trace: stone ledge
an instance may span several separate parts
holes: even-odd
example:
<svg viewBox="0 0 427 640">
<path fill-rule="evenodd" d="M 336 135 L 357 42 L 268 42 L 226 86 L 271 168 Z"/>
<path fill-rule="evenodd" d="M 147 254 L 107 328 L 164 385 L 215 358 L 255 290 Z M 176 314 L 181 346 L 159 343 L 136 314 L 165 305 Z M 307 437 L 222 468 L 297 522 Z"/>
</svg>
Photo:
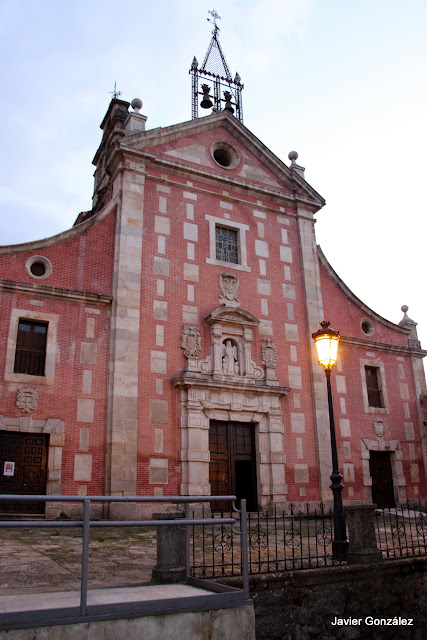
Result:
<svg viewBox="0 0 427 640">
<path fill-rule="evenodd" d="M 249 394 L 261 394 L 277 396 L 286 396 L 291 391 L 291 387 L 279 386 L 272 386 L 265 384 L 265 381 L 260 382 L 256 379 L 255 384 L 244 381 L 239 381 L 215 380 L 210 377 L 203 376 L 203 374 L 191 375 L 186 375 L 172 378 L 173 385 L 179 389 L 194 388 L 212 389 L 222 391 L 225 389 L 243 391 Z M 259 407 L 254 409 L 259 411 Z"/>
<path fill-rule="evenodd" d="M 17 294 L 23 294 L 35 296 L 54 298 L 81 303 L 88 303 L 98 305 L 110 305 L 113 299 L 112 296 L 91 292 L 68 289 L 39 284 L 40 283 L 28 284 L 12 280 L 0 279 L 0 290 Z"/>
</svg>

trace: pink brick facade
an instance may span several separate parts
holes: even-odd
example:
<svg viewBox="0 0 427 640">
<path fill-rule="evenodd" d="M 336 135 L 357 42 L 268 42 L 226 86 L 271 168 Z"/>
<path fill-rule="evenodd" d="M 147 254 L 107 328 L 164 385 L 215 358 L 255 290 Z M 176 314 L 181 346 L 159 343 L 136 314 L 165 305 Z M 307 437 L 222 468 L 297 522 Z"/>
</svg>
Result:
<svg viewBox="0 0 427 640">
<path fill-rule="evenodd" d="M 75 226 L 59 236 L 34 243 L 0 248 L 0 294 L 2 309 L 0 329 L 0 430 L 8 447 L 11 434 L 48 434 L 46 489 L 49 493 L 127 495 L 209 495 L 213 485 L 242 493 L 249 484 L 254 507 L 330 500 L 330 443 L 324 374 L 315 360 L 311 334 L 325 317 L 342 333 L 339 362 L 333 376 L 339 462 L 344 478 L 344 500 L 372 501 L 371 451 L 386 454 L 391 470 L 395 503 L 427 496 L 422 404 L 425 391 L 422 357 L 413 322 L 394 325 L 368 309 L 346 289 L 315 245 L 314 214 L 325 204 L 322 198 L 305 182 L 301 166 L 286 166 L 232 116 L 224 112 L 164 129 L 144 130 L 145 118 L 128 110 L 128 103 L 114 99 L 103 122 L 104 137 L 96 156 L 94 210 L 80 215 Z M 49 325 L 45 373 L 43 377 L 13 372 L 18 325 L 21 318 Z M 217 260 L 217 229 L 227 229 L 237 241 L 238 260 L 230 262 Z M 365 366 L 377 370 L 385 407 L 371 408 L 366 389 Z M 37 391 L 36 407 L 17 406 L 20 388 Z M 40 255 L 48 267 L 44 278 L 32 275 L 28 265 Z M 224 154 L 215 161 L 216 148 Z"/>
</svg>

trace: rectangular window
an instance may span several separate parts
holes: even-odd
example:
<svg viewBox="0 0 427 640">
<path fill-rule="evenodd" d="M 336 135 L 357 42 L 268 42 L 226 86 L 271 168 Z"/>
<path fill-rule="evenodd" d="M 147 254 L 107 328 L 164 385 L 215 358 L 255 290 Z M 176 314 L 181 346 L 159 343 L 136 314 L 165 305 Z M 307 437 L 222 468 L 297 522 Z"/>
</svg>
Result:
<svg viewBox="0 0 427 640">
<path fill-rule="evenodd" d="M 220 261 L 236 264 L 239 264 L 238 239 L 238 230 L 226 227 L 216 226 L 215 229 L 216 251 L 216 259 Z"/>
<path fill-rule="evenodd" d="M 381 386 L 381 377 L 379 368 L 374 366 L 365 366 L 366 384 L 367 391 L 368 397 L 368 403 L 370 407 L 380 408 L 384 408 L 384 403 L 383 394 Z"/>
<path fill-rule="evenodd" d="M 23 318 L 19 319 L 16 345 L 14 367 L 14 373 L 18 373 L 37 376 L 45 376 L 46 347 L 48 323 L 29 320 Z"/>
</svg>

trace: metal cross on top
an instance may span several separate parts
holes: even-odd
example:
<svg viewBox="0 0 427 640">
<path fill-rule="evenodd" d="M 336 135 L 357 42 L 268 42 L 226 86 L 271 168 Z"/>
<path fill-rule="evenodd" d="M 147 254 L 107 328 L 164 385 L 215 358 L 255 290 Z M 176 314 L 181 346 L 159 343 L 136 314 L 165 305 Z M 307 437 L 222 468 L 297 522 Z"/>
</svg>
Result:
<svg viewBox="0 0 427 640">
<path fill-rule="evenodd" d="M 204 109 L 212 109 L 213 112 L 225 110 L 235 115 L 243 124 L 242 91 L 244 87 L 238 72 L 233 79 L 219 41 L 218 36 L 219 28 L 216 21 L 221 18 L 214 8 L 208 11 L 210 17 L 206 19 L 214 25 L 211 41 L 202 64 L 200 68 L 195 56 L 189 72 L 192 76 L 192 119 L 198 118 L 199 96 L 203 96 L 200 106 Z"/>
<path fill-rule="evenodd" d="M 216 21 L 221 18 L 214 8 L 212 11 L 208 10 L 208 13 L 212 16 L 213 20 L 211 18 L 207 18 L 208 21 L 214 24 L 214 35 L 216 35 L 216 34 L 220 29 L 217 25 Z"/>
<path fill-rule="evenodd" d="M 116 86 L 116 82 L 115 80 L 114 89 L 115 90 L 109 92 L 113 97 L 113 99 L 115 99 L 119 97 L 122 93 L 121 91 L 117 91 Z"/>
</svg>

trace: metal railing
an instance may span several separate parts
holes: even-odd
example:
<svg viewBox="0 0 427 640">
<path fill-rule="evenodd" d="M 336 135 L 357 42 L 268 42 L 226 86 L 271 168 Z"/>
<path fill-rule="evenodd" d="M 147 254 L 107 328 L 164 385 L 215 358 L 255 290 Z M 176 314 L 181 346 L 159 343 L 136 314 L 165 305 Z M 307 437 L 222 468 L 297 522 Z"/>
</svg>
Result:
<svg viewBox="0 0 427 640">
<path fill-rule="evenodd" d="M 35 347 L 17 347 L 16 348 L 14 368 L 14 373 L 20 373 L 40 376 L 44 376 L 45 370 L 45 363 L 46 357 L 45 348 L 39 349 Z"/>
<path fill-rule="evenodd" d="M 248 565 L 249 575 L 328 566 L 342 563 L 333 557 L 332 541 L 333 531 L 333 512 L 325 509 L 322 504 L 319 509 L 311 510 L 308 504 L 303 512 L 296 509 L 295 505 L 290 504 L 287 510 L 275 511 L 271 513 L 248 513 Z M 244 551 L 241 547 L 241 539 L 235 536 L 232 528 L 218 521 L 213 524 L 201 526 L 192 526 L 192 567 L 193 575 L 205 578 L 242 575 L 244 555 Z M 222 511 L 222 518 L 227 515 Z"/>
<path fill-rule="evenodd" d="M 391 508 L 375 509 L 375 516 L 377 546 L 382 552 L 384 558 L 388 559 L 427 555 L 427 501 L 419 501 L 410 505 Z"/>
<path fill-rule="evenodd" d="M 112 604 L 92 606 L 88 605 L 88 575 L 90 532 L 91 527 L 160 527 L 169 526 L 181 528 L 185 527 L 186 537 L 186 583 L 213 591 L 211 607 L 240 605 L 249 599 L 249 587 L 247 553 L 247 524 L 246 501 L 242 499 L 240 510 L 235 507 L 236 496 L 188 497 L 177 496 L 159 497 L 141 497 L 71 496 L 0 495 L 0 501 L 36 501 L 70 503 L 82 503 L 83 515 L 81 520 L 0 520 L 0 528 L 66 528 L 77 527 L 82 529 L 81 582 L 79 607 L 42 611 L 25 611 L 23 615 L 0 614 L 0 629 L 30 627 L 36 620 L 39 625 L 41 621 L 51 624 L 83 622 L 95 619 L 111 618 Z M 229 526 L 234 536 L 241 537 L 243 590 L 216 584 L 195 578 L 192 574 L 190 550 L 190 527 L 217 525 Z M 92 503 L 168 503 L 185 509 L 184 518 L 153 520 L 91 520 L 90 508 Z M 229 516 L 220 518 L 204 517 L 190 517 L 189 509 L 191 504 L 209 503 L 220 500 L 231 503 L 231 511 Z M 124 608 L 119 606 L 113 607 L 119 617 L 121 612 L 146 615 L 150 610 L 150 602 L 135 602 L 133 608 L 128 602 Z M 202 602 L 199 596 L 185 597 L 185 607 L 194 606 L 197 611 L 198 600 Z M 176 609 L 184 605 L 176 599 L 168 601 L 168 606 Z M 235 529 L 236 522 L 240 522 L 240 530 Z"/>
</svg>

